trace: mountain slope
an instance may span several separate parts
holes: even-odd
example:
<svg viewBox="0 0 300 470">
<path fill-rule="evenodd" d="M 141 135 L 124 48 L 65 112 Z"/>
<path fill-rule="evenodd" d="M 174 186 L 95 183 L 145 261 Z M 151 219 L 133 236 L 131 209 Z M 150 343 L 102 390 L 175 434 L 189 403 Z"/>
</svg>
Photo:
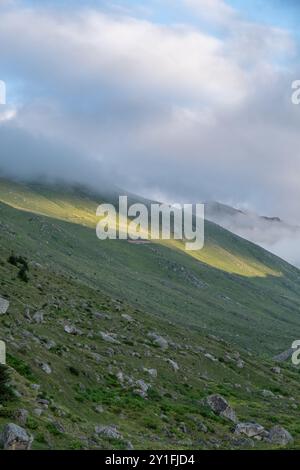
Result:
<svg viewBox="0 0 300 470">
<path fill-rule="evenodd" d="M 106 290 L 156 314 L 206 329 L 217 334 L 221 332 L 223 336 L 251 349 L 255 349 L 263 353 L 275 353 L 290 346 L 295 337 L 300 336 L 300 296 L 298 292 L 299 271 L 271 254 L 211 223 L 206 223 L 205 249 L 198 252 L 185 252 L 182 244 L 175 242 L 154 243 L 143 245 L 131 244 L 126 241 L 99 241 L 95 234 L 95 211 L 99 201 L 94 194 L 70 188 L 66 189 L 34 185 L 24 185 L 3 181 L 0 185 L 0 198 L 6 205 L 1 206 L 2 225 L 6 223 L 17 237 L 7 239 L 7 252 L 11 249 L 25 250 L 39 262 L 56 263 L 69 274 L 80 277 L 91 287 L 103 286 Z M 21 209 L 49 216 L 42 218 L 27 213 Z M 4 229 L 2 240 L 7 236 Z M 11 210 L 12 205 L 20 210 Z"/>
<path fill-rule="evenodd" d="M 106 195 L 98 196 L 81 188 L 67 188 L 0 181 L 0 280 L 0 295 L 10 301 L 9 313 L 0 316 L 0 338 L 6 341 L 14 386 L 18 393 L 17 401 L 0 409 L 0 425 L 15 419 L 17 409 L 25 408 L 29 414 L 25 428 L 35 436 L 34 448 L 121 448 L 126 447 L 158 449 L 177 448 L 200 448 L 273 447 L 265 442 L 240 441 L 232 432 L 232 423 L 214 414 L 202 400 L 213 393 L 219 393 L 227 399 L 242 421 L 257 421 L 269 430 L 275 423 L 285 426 L 295 438 L 294 448 L 300 446 L 299 405 L 297 401 L 299 372 L 289 362 L 282 365 L 280 374 L 272 373 L 272 355 L 290 347 L 293 340 L 299 336 L 299 271 L 283 261 L 211 223 L 206 226 L 206 249 L 192 256 L 185 252 L 180 244 L 166 243 L 133 244 L 126 241 L 99 241 L 95 234 L 95 207 Z M 11 252 L 26 257 L 29 263 L 29 283 L 24 283 L 18 276 L 18 268 L 7 261 Z M 116 425 L 123 438 L 117 435 L 113 438 L 95 432 L 96 425 L 107 426 Z M 154 336 L 159 335 L 167 341 L 167 347 L 160 347 Z"/>
</svg>

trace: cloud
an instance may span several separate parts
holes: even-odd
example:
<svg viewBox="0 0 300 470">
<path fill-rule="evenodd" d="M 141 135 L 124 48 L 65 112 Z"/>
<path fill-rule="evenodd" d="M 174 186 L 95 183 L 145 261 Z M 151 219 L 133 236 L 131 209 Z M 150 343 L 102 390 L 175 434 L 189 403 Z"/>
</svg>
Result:
<svg viewBox="0 0 300 470">
<path fill-rule="evenodd" d="M 0 64 L 10 93 L 17 82 L 21 98 L 17 100 L 17 111 L 8 122 L 0 122 L 0 146 L 5 142 L 7 159 L 0 155 L 0 167 L 9 170 L 22 160 L 27 173 L 39 171 L 64 176 L 72 166 L 72 177 L 95 183 L 105 174 L 112 175 L 116 184 L 149 196 L 159 193 L 169 200 L 232 199 L 234 203 L 245 202 L 267 213 L 288 213 L 288 217 L 296 217 L 298 213 L 299 186 L 296 176 L 300 170 L 298 157 L 300 110 L 290 104 L 290 82 L 298 77 L 295 40 L 286 31 L 247 21 L 223 1 L 189 1 L 189 8 L 201 7 L 210 23 L 231 25 L 223 34 L 217 35 L 199 25 L 157 23 L 121 12 L 106 13 L 102 10 L 79 8 L 67 12 L 62 9 L 25 8 L 20 4 L 1 10 L 0 43 Z M 24 136 L 16 138 L 20 145 L 13 145 L 12 133 Z M 30 158 L 26 147 L 31 148 Z M 58 156 L 52 159 L 51 152 Z"/>
<path fill-rule="evenodd" d="M 184 4 L 189 8 L 190 8 L 197 14 L 201 17 L 214 23 L 221 24 L 227 26 L 233 23 L 232 22 L 236 20 L 238 15 L 236 10 L 230 6 L 223 0 L 183 0 Z"/>
</svg>

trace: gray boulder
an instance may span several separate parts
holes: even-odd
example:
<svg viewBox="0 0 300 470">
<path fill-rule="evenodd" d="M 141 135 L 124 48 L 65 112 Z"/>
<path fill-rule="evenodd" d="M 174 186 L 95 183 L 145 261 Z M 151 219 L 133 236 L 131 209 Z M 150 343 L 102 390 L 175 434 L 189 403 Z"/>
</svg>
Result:
<svg viewBox="0 0 300 470">
<path fill-rule="evenodd" d="M 144 380 L 137 380 L 135 383 L 135 384 L 137 387 L 134 391 L 135 393 L 139 395 L 143 398 L 145 398 L 147 397 L 147 393 L 150 387 L 149 383 L 148 385 Z"/>
<path fill-rule="evenodd" d="M 179 365 L 175 361 L 170 359 L 166 359 L 166 362 L 172 367 L 175 372 L 177 372 L 179 369 Z"/>
<path fill-rule="evenodd" d="M 223 417 L 235 423 L 239 422 L 238 421 L 237 417 L 234 410 L 232 408 L 225 399 L 220 395 L 217 394 L 207 397 L 206 402 L 212 411 L 218 415 Z"/>
<path fill-rule="evenodd" d="M 13 423 L 10 423 L 5 426 L 0 439 L 2 446 L 4 450 L 29 450 L 33 441 L 33 437 L 27 433 L 27 431 L 21 427 Z"/>
<path fill-rule="evenodd" d="M 272 444 L 276 444 L 282 446 L 284 446 L 293 443 L 293 438 L 289 432 L 284 428 L 280 426 L 274 426 L 270 431 L 268 439 Z"/>
<path fill-rule="evenodd" d="M 234 432 L 238 435 L 245 435 L 250 438 L 264 434 L 265 430 L 264 427 L 256 423 L 238 423 L 236 427 Z"/>
<path fill-rule="evenodd" d="M 105 426 L 100 425 L 102 426 L 95 426 L 95 432 L 97 435 L 101 435 L 106 437 L 109 439 L 123 440 L 123 437 L 115 425 L 107 426 L 103 425 Z"/>
<path fill-rule="evenodd" d="M 70 325 L 66 325 L 64 326 L 64 330 L 67 334 L 76 335 L 82 335 L 82 331 L 75 327 L 76 326 Z"/>
<path fill-rule="evenodd" d="M 150 332 L 152 333 L 148 333 L 148 336 L 156 346 L 160 347 L 161 349 L 165 350 L 169 347 L 168 342 L 166 339 L 154 332 Z"/>
<path fill-rule="evenodd" d="M 52 370 L 50 366 L 46 363 L 41 363 L 40 366 L 43 371 L 47 374 L 50 375 L 52 372 Z"/>
<path fill-rule="evenodd" d="M 148 369 L 147 368 L 143 368 L 143 370 L 149 374 L 152 378 L 157 378 L 158 372 L 157 374 L 157 369 L 152 368 Z"/>
<path fill-rule="evenodd" d="M 99 333 L 103 341 L 114 344 L 120 344 L 120 342 L 114 337 L 110 334 L 103 332 L 101 332 Z"/>
<path fill-rule="evenodd" d="M 1 297 L 0 298 L 0 315 L 4 314 L 6 313 L 8 309 L 10 304 L 9 301 Z"/>
<path fill-rule="evenodd" d="M 43 323 L 44 319 L 44 313 L 41 311 L 37 311 L 33 316 L 32 318 L 35 323 L 39 324 Z"/>
</svg>

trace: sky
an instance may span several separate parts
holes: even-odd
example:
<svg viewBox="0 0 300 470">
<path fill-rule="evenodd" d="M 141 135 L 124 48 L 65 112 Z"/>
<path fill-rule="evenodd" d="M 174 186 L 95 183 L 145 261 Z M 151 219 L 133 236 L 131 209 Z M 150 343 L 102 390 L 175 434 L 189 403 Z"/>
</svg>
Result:
<svg viewBox="0 0 300 470">
<path fill-rule="evenodd" d="M 105 181 L 146 196 L 170 202 L 215 200 L 268 215 L 277 215 L 288 221 L 300 223 L 299 203 L 300 199 L 300 107 L 291 103 L 292 82 L 300 78 L 299 2 L 290 0 L 111 0 L 42 0 L 0 0 L 0 80 L 5 80 L 7 88 L 7 105 L 0 105 L 0 169 L 1 173 L 33 178 L 45 176 L 83 182 L 100 188 Z"/>
</svg>

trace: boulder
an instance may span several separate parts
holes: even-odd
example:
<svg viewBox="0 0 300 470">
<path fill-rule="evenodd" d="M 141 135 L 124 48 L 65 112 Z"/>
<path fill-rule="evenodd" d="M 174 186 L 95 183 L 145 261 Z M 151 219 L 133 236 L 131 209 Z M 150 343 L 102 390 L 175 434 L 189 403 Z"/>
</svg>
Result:
<svg viewBox="0 0 300 470">
<path fill-rule="evenodd" d="M 32 318 L 35 323 L 39 324 L 43 323 L 44 319 L 44 313 L 41 311 L 37 311 L 33 316 Z"/>
<path fill-rule="evenodd" d="M 172 367 L 175 372 L 177 372 L 179 369 L 179 365 L 175 361 L 170 359 L 166 359 L 166 362 Z"/>
<path fill-rule="evenodd" d="M 21 427 L 13 423 L 10 423 L 5 426 L 0 439 L 4 450 L 29 450 L 33 441 L 33 437 L 27 433 L 27 431 Z"/>
<path fill-rule="evenodd" d="M 205 356 L 205 357 L 213 362 L 218 362 L 218 359 L 211 354 L 210 353 L 206 353 Z"/>
<path fill-rule="evenodd" d="M 148 336 L 156 346 L 160 347 L 161 349 L 165 350 L 169 347 L 168 342 L 166 339 L 154 332 L 150 332 L 152 333 L 148 333 Z"/>
<path fill-rule="evenodd" d="M 115 425 L 111 425 L 105 426 L 106 425 L 102 425 L 98 426 L 95 426 L 95 432 L 97 435 L 101 435 L 106 437 L 110 439 L 122 440 L 123 438 L 121 434 Z"/>
<path fill-rule="evenodd" d="M 271 429 L 269 434 L 268 439 L 270 443 L 275 444 L 282 446 L 284 446 L 293 443 L 293 438 L 289 432 L 284 428 L 280 426 L 276 426 Z"/>
<path fill-rule="evenodd" d="M 74 326 L 70 325 L 66 325 L 64 326 L 64 330 L 67 334 L 76 335 L 82 335 L 82 334 L 81 330 L 78 329 Z"/>
<path fill-rule="evenodd" d="M 150 368 L 152 369 L 143 368 L 143 370 L 149 374 L 152 378 L 157 378 L 157 369 Z"/>
<path fill-rule="evenodd" d="M 50 366 L 46 363 L 41 363 L 40 366 L 43 371 L 47 374 L 50 375 L 52 372 L 52 370 Z"/>
<path fill-rule="evenodd" d="M 120 344 L 120 342 L 110 334 L 103 332 L 101 332 L 99 333 L 102 339 L 106 342 L 114 344 Z"/>
<path fill-rule="evenodd" d="M 256 423 L 238 423 L 236 427 L 234 433 L 238 435 L 245 435 L 250 438 L 263 434 L 265 431 L 264 427 Z"/>
<path fill-rule="evenodd" d="M 223 417 L 237 424 L 238 420 L 235 413 L 235 412 L 228 403 L 221 395 L 216 394 L 208 397 L 206 400 L 207 405 L 211 408 L 212 411 L 218 415 Z"/>
<path fill-rule="evenodd" d="M 9 301 L 1 297 L 0 298 L 0 315 L 4 314 L 6 313 L 8 309 L 10 304 Z"/>
<path fill-rule="evenodd" d="M 261 392 L 262 396 L 265 398 L 274 398 L 275 396 L 273 392 L 269 390 L 263 389 Z"/>
<path fill-rule="evenodd" d="M 121 317 L 128 322 L 134 322 L 134 319 L 128 314 L 122 314 Z"/>
</svg>

